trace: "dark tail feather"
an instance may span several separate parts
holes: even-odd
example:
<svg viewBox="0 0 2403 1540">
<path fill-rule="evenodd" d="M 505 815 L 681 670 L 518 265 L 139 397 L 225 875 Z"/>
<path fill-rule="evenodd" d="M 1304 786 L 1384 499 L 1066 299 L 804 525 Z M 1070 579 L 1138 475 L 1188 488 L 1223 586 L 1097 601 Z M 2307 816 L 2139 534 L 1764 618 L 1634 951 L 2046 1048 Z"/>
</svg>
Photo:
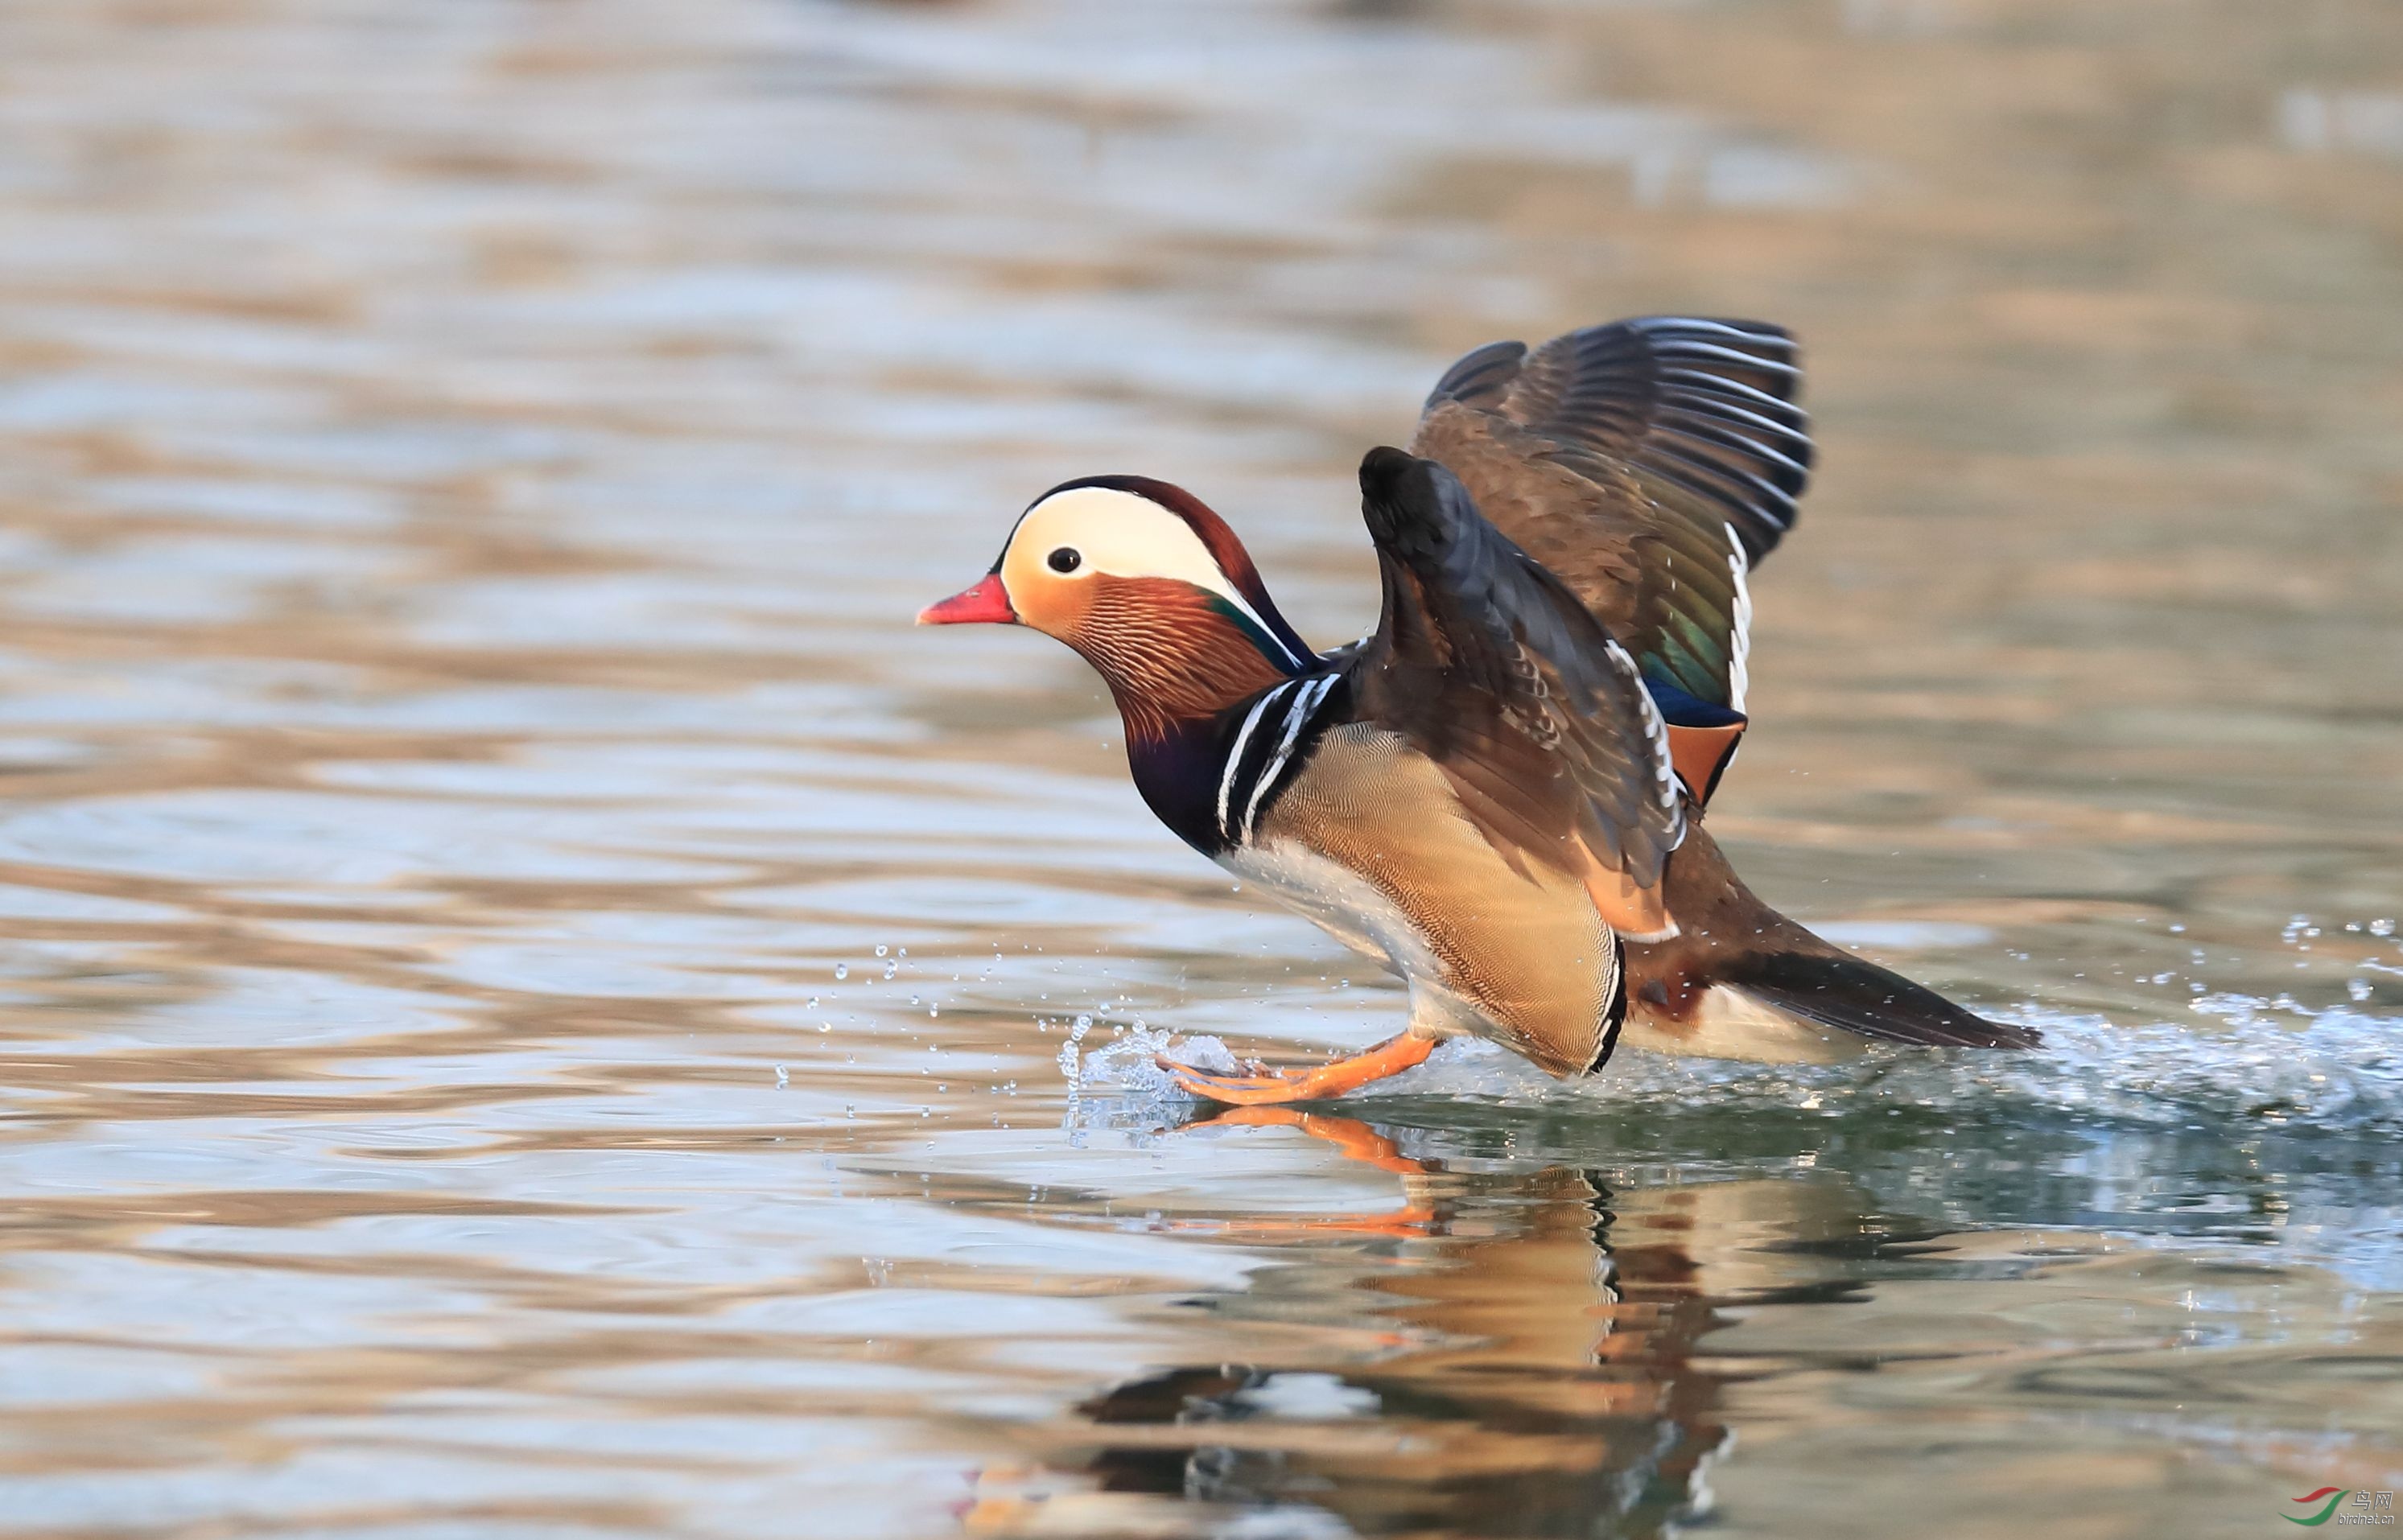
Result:
<svg viewBox="0 0 2403 1540">
<path fill-rule="evenodd" d="M 2039 1046 L 2043 1038 L 2035 1029 L 1989 1021 L 1899 976 L 1849 954 L 1785 951 L 1750 954 L 1721 973 L 1722 978 L 1765 1004 L 1806 1019 L 1877 1040 L 1927 1046 L 2026 1048 Z"/>
</svg>

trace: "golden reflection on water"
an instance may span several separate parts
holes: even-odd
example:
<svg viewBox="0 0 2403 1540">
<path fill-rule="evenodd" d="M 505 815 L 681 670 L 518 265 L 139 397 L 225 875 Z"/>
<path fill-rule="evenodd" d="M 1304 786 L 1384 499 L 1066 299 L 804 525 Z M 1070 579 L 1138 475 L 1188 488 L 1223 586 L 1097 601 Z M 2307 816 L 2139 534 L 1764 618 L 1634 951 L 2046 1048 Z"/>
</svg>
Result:
<svg viewBox="0 0 2403 1540">
<path fill-rule="evenodd" d="M 1213 1365 L 1171 1369 L 1119 1385 L 1076 1408 L 1105 1443 L 1084 1463 L 1103 1494 L 1144 1493 L 1224 1507 L 1301 1501 L 1364 1533 L 1586 1533 L 1615 1519 L 1659 1520 L 1691 1505 L 1701 1468 L 1727 1439 L 1716 1414 L 1718 1378 L 1693 1363 L 1697 1338 L 1723 1323 L 1698 1288 L 1702 1273 L 1688 1243 L 1700 1225 L 1741 1212 L 1700 1213 L 1689 1189 L 1632 1214 L 1613 1213 L 1608 1191 L 1591 1174 L 1556 1166 L 1484 1181 L 1399 1158 L 1382 1136 L 1353 1119 L 1318 1117 L 1305 1130 L 1387 1170 L 1405 1165 L 1409 1204 L 1395 1213 L 1229 1227 L 1266 1239 L 1352 1231 L 1393 1236 L 1390 1252 L 1358 1259 L 1349 1285 L 1374 1346 L 1338 1373 L 1302 1366 Z M 1040 1502 L 972 1509 L 969 1529 L 1040 1533 L 1059 1526 Z M 1285 1319 L 1308 1295 L 1263 1288 L 1245 1312 Z"/>
<path fill-rule="evenodd" d="M 1642 1533 L 1695 1519 L 1753 1533 L 2255 1533 L 2295 1491 L 2397 1484 L 2397 986 L 2403 496 L 2402 21 L 2367 0 L 2278 7 L 1952 0 L 1682 5 L 829 6 L 797 0 L 529 0 L 433 8 L 349 0 L 21 0 L 0 15 L 0 1534 L 247 1534 Z M 1583 1099 L 1473 1059 L 1363 1123 L 1156 1130 L 1174 1109 L 1070 1095 L 1055 1056 L 1152 1026 L 1285 1053 L 1383 1036 L 1398 997 L 1174 845 L 1130 794 L 1099 687 L 1037 638 L 912 634 L 909 615 L 982 568 L 1026 495 L 1074 473 L 1133 468 L 1183 480 L 1230 515 L 1310 636 L 1356 635 L 1374 604 L 1348 479 L 1456 351 L 1624 312 L 1678 309 L 1768 315 L 1802 333 L 1827 460 L 1799 532 L 1757 581 L 1757 728 L 1714 824 L 1781 905 L 1991 1009 L 2038 1013 L 2090 1057 L 2024 1080 L 1756 1082 L 1645 1067 Z"/>
<path fill-rule="evenodd" d="M 2187 1368 L 2181 1354 L 2211 1333 L 2194 1295 L 2235 1283 L 2239 1272 L 2066 1231 L 1949 1234 L 1899 1220 L 1841 1175 L 1626 1185 L 1590 1169 L 1526 1164 L 1474 1174 L 1401 1157 L 1386 1134 L 1354 1119 L 1257 1109 L 1229 1122 L 1296 1126 L 1354 1159 L 1401 1173 L 1402 1206 L 1345 1215 L 1177 1222 L 1271 1246 L 1277 1258 L 1242 1296 L 1201 1301 L 1224 1330 L 1255 1333 L 1255 1356 L 1151 1368 L 1082 1403 L 1043 1440 L 1041 1460 L 989 1466 L 964 1518 L 972 1535 L 1197 1534 L 1261 1509 L 1311 1515 L 1289 1532 L 1546 1536 L 1655 1533 L 1694 1517 L 1760 1533 L 1926 1533 L 1929 1523 L 1993 1534 L 2085 1521 L 2131 1503 L 2209 1526 L 2213 1505 L 2243 1491 L 2104 1423 L 2039 1458 L 2045 1488 L 2019 1489 L 2034 1451 L 2021 1420 L 2122 1400 L 2132 1408 L 2289 1399 L 2326 1406 L 2336 1384 L 2386 1385 L 2403 1322 L 2392 1309 L 2353 1314 L 2343 1358 L 2257 1356 L 2241 1389 Z M 2271 1450 L 2277 1460 L 2331 1459 L 2361 1483 L 2383 1478 L 2398 1453 L 2390 1434 L 2367 1448 Z M 1769 1478 L 1748 1473 L 1736 1429 L 1768 1456 Z"/>
</svg>

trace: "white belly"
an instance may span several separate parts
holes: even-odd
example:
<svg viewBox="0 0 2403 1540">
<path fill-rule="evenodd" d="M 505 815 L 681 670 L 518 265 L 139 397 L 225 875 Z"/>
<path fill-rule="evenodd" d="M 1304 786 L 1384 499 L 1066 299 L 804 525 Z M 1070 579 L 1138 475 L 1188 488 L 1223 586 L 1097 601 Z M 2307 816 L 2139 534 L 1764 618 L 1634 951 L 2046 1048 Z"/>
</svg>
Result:
<svg viewBox="0 0 2403 1540">
<path fill-rule="evenodd" d="M 1435 957 L 1415 927 L 1390 899 L 1361 876 L 1290 840 L 1269 840 L 1259 846 L 1231 850 L 1216 857 L 1223 867 L 1303 915 L 1339 940 L 1404 978 L 1432 972 Z"/>
<path fill-rule="evenodd" d="M 1444 985 L 1438 956 L 1415 924 L 1388 896 L 1361 876 L 1290 839 L 1268 839 L 1254 847 L 1231 851 L 1216 857 L 1223 867 L 1307 918 L 1335 938 L 1404 979 L 1411 993 L 1410 1028 L 1427 1036 L 1489 1035 L 1483 1016 Z"/>
</svg>

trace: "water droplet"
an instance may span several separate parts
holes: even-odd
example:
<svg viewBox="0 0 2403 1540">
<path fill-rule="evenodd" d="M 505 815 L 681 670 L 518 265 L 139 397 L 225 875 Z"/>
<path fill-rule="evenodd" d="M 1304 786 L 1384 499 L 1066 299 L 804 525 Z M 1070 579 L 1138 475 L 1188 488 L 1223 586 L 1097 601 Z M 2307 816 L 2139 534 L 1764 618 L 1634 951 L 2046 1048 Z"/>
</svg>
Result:
<svg viewBox="0 0 2403 1540">
<path fill-rule="evenodd" d="M 888 954 L 888 946 L 884 944 L 878 944 L 874 949 L 875 956 L 883 957 Z"/>
<path fill-rule="evenodd" d="M 838 981 L 848 978 L 848 966 L 844 964 L 838 964 L 834 970 L 834 977 Z"/>
</svg>

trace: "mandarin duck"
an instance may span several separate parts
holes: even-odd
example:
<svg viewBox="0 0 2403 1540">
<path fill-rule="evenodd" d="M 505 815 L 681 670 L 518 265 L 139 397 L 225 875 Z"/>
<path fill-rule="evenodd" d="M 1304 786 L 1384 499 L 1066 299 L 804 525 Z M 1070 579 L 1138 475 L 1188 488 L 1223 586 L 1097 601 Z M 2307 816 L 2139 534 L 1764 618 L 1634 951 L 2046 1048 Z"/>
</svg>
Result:
<svg viewBox="0 0 2403 1540">
<path fill-rule="evenodd" d="M 1623 1036 L 1671 1052 L 1778 1061 L 1827 1061 L 1875 1041 L 1952 1047 L 2031 1047 L 2035 1032 L 1988 1020 L 1811 934 L 1746 889 L 1704 827 L 1704 813 L 1744 729 L 1750 571 L 1793 523 L 1813 458 L 1794 341 L 1782 327 L 1743 321 L 1648 316 L 1576 331 L 1536 348 L 1499 341 L 1463 356 L 1430 395 L 1409 450 L 1370 450 L 1358 475 L 1383 591 L 1379 627 L 1362 641 L 1321 654 L 1285 620 L 1228 523 L 1186 490 L 1141 476 L 1090 476 L 1051 488 L 1025 509 L 985 578 L 920 614 L 921 624 L 1022 623 L 1067 643 L 1102 674 L 1122 716 L 1132 779 L 1147 805 L 1184 841 L 1401 977 L 1410 1002 L 1406 1030 L 1366 1052 L 1304 1072 L 1217 1073 L 1162 1060 L 1188 1092 L 1235 1105 L 1326 1099 L 1418 1064 L 1448 1036 L 1489 1039 L 1560 1077 L 1598 1070 Z"/>
</svg>

